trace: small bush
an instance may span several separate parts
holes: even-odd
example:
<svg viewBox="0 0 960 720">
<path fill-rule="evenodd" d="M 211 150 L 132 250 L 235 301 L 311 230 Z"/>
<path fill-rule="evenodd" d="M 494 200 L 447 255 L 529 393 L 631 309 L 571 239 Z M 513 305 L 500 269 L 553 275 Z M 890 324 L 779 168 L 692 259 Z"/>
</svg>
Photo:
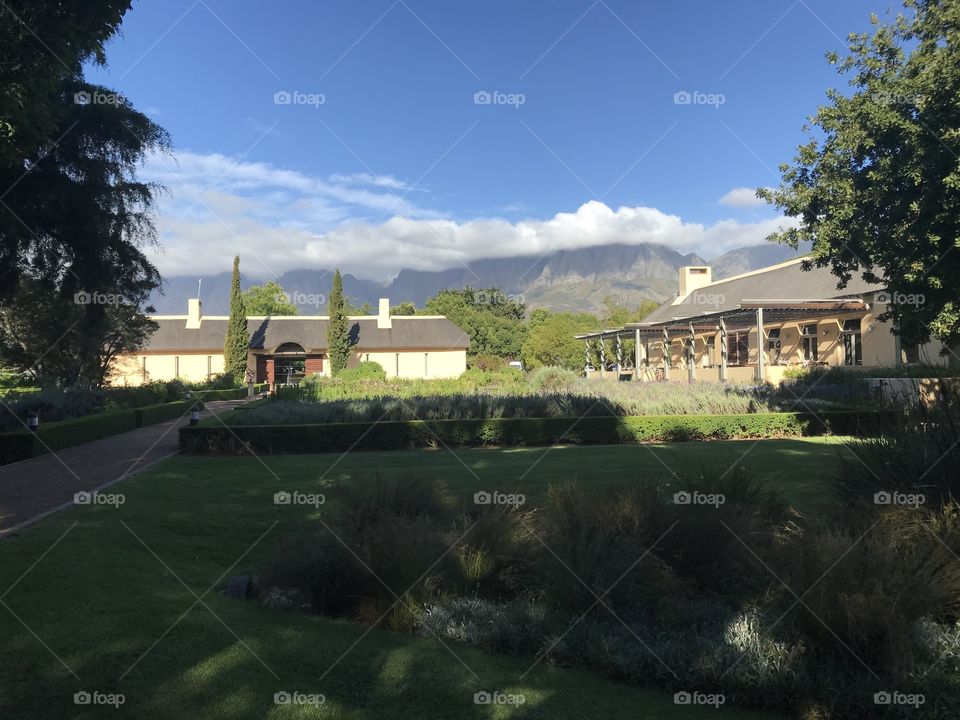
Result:
<svg viewBox="0 0 960 720">
<path fill-rule="evenodd" d="M 547 366 L 539 368 L 531 373 L 529 383 L 534 390 L 544 393 L 555 393 L 566 391 L 578 382 L 580 376 L 569 370 L 558 367 Z"/>
<path fill-rule="evenodd" d="M 386 379 L 386 373 L 383 367 L 379 363 L 371 361 L 362 361 L 355 366 L 346 368 L 336 375 L 335 379 L 343 383 L 354 383 L 366 381 L 382 381 Z"/>
</svg>

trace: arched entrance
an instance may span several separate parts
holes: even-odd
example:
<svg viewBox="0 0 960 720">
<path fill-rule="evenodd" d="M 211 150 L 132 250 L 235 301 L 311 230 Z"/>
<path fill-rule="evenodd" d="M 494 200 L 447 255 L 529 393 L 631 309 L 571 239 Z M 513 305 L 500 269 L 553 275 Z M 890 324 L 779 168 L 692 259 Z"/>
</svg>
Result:
<svg viewBox="0 0 960 720">
<path fill-rule="evenodd" d="M 281 345 L 274 351 L 274 371 L 273 375 L 275 384 L 280 385 L 296 385 L 304 378 L 306 370 L 306 350 L 297 343 L 288 342 Z"/>
</svg>

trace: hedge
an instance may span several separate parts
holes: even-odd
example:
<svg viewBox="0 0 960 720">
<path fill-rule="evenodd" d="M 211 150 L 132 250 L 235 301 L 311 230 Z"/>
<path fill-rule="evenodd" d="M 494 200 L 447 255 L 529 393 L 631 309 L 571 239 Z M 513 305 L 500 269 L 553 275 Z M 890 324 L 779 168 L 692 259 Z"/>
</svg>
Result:
<svg viewBox="0 0 960 720">
<path fill-rule="evenodd" d="M 78 418 L 42 424 L 36 432 L 21 431 L 8 433 L 0 433 L 0 464 L 5 464 L 44 454 L 50 450 L 55 451 L 183 416 L 197 401 L 179 401 L 131 409 L 108 410 Z"/>
<path fill-rule="evenodd" d="M 819 435 L 829 433 L 845 435 L 870 435 L 878 433 L 884 424 L 893 420 L 893 412 L 839 411 L 815 415 L 811 413 L 765 413 L 734 415 L 685 415 L 569 418 L 510 418 L 289 425 L 255 426 L 193 426 L 180 429 L 180 452 L 199 454 L 243 454 L 251 451 L 260 454 L 343 452 L 349 450 L 386 450 L 434 447 L 547 446 L 562 442 L 568 444 L 613 444 L 660 440 L 727 439 Z"/>
</svg>

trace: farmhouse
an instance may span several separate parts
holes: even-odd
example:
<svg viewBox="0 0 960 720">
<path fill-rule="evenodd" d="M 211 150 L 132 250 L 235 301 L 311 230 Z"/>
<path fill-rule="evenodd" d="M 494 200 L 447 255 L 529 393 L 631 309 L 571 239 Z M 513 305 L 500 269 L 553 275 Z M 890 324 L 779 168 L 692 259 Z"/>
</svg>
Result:
<svg viewBox="0 0 960 720">
<path fill-rule="evenodd" d="M 352 348 L 349 366 L 368 360 L 379 363 L 390 377 L 413 378 L 446 378 L 459 376 L 466 368 L 466 352 L 470 339 L 460 328 L 443 316 L 391 316 L 389 299 L 380 299 L 378 315 L 349 317 L 349 326 Z M 157 380 L 203 381 L 224 371 L 223 349 L 229 317 L 223 316 L 203 316 L 200 299 L 189 299 L 187 315 L 151 317 L 160 326 L 139 352 L 121 357 L 114 367 L 112 384 L 135 385 Z M 311 373 L 330 374 L 327 359 L 327 316 L 247 317 L 247 325 L 250 337 L 248 368 L 256 383 L 293 384 Z"/>
<path fill-rule="evenodd" d="M 922 299 L 892 298 L 881 286 L 870 285 L 855 276 L 842 291 L 837 289 L 837 278 L 826 268 L 802 269 L 804 257 L 714 282 L 710 266 L 682 267 L 679 272 L 679 293 L 640 322 L 576 337 L 585 341 L 587 377 L 600 377 L 611 371 L 637 380 L 779 382 L 791 367 L 816 366 L 839 366 L 892 367 L 909 364 L 942 362 L 939 343 L 911 347 L 903 345 L 879 317 L 891 302 L 916 302 Z M 596 347 L 601 355 L 600 367 L 594 369 L 590 363 Z M 624 340 L 634 340 L 632 358 L 624 350 Z"/>
</svg>

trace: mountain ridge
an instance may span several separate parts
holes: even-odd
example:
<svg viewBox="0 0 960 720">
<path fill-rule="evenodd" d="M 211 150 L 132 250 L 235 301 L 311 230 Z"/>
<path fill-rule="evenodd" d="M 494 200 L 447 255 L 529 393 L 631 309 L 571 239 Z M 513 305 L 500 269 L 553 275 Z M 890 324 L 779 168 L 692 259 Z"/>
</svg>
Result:
<svg viewBox="0 0 960 720">
<path fill-rule="evenodd" d="M 736 248 L 707 262 L 695 253 L 682 254 L 664 245 L 617 243 L 548 253 L 538 256 L 519 256 L 479 260 L 457 267 L 434 271 L 403 269 L 389 282 L 380 282 L 360 278 L 348 273 L 343 275 L 344 293 L 356 304 L 369 303 L 375 307 L 379 298 L 388 297 L 393 305 L 409 300 L 421 308 L 427 299 L 443 289 L 470 286 L 479 288 L 498 287 L 505 293 L 521 297 L 530 308 L 545 307 L 556 310 L 598 310 L 606 297 L 613 296 L 620 303 L 633 306 L 646 299 L 661 302 L 676 294 L 679 268 L 688 265 L 711 265 L 716 280 L 797 257 L 799 253 L 785 246 L 765 245 Z M 164 279 L 163 294 L 154 293 L 150 302 L 158 314 L 184 314 L 188 299 L 196 296 L 199 278 L 204 314 L 223 315 L 229 312 L 230 272 L 199 277 L 175 276 Z M 296 269 L 284 273 L 275 280 L 283 287 L 302 314 L 325 314 L 325 295 L 332 281 L 333 271 L 324 269 Z M 241 285 L 244 289 L 265 281 L 254 278 L 242 278 Z"/>
</svg>

